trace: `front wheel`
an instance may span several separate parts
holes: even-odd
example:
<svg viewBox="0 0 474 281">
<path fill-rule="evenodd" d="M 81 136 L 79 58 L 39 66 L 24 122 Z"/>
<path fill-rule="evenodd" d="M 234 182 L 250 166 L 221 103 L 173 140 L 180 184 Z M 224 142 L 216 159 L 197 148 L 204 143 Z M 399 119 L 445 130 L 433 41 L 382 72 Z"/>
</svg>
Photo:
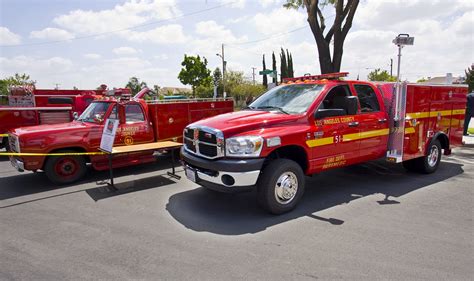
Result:
<svg viewBox="0 0 474 281">
<path fill-rule="evenodd" d="M 66 184 L 74 182 L 79 180 L 85 175 L 87 168 L 86 164 L 86 160 L 81 156 L 65 155 L 63 156 L 52 156 L 47 159 L 44 169 L 45 173 L 49 180 L 57 184 Z M 75 151 L 61 151 L 57 153 L 64 153 L 73 152 Z"/>
<path fill-rule="evenodd" d="M 258 201 L 261 206 L 272 214 L 282 214 L 290 211 L 295 208 L 297 204 L 300 200 L 304 192 L 305 180 L 303 171 L 299 164 L 294 161 L 287 159 L 278 159 L 273 161 L 265 167 L 257 183 Z"/>
</svg>

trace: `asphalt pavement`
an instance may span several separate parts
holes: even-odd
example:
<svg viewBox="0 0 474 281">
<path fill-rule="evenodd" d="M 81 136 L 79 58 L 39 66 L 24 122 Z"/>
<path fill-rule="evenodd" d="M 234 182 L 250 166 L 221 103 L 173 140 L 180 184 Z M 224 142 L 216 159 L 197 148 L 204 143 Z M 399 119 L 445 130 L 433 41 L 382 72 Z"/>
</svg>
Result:
<svg viewBox="0 0 474 281">
<path fill-rule="evenodd" d="M 184 179 L 176 180 L 166 175 L 169 170 L 169 158 L 160 156 L 157 163 L 115 170 L 120 191 L 110 192 L 96 182 L 107 178 L 107 172 L 90 172 L 86 180 L 74 185 L 58 187 L 50 184 L 43 173 L 16 173 L 6 158 L 0 158 L 0 280 L 132 279 L 227 280 L 302 280 L 323 279 L 378 280 L 382 279 L 405 280 L 474 280 L 474 274 L 474 180 L 474 147 L 454 149 L 452 156 L 444 157 L 438 171 L 430 175 L 408 173 L 399 165 L 378 161 L 335 170 L 307 178 L 307 190 L 301 203 L 293 212 L 279 216 L 269 215 L 257 207 L 254 192 L 233 195 L 216 193 L 200 187 Z M 183 176 L 182 168 L 178 168 L 179 174 Z"/>
</svg>

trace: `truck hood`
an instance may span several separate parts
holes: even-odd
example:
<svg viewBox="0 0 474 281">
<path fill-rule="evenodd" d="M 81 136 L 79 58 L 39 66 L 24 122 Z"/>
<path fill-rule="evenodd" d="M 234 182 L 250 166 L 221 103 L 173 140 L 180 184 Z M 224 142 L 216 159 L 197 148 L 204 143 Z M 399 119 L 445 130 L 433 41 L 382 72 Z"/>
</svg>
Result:
<svg viewBox="0 0 474 281">
<path fill-rule="evenodd" d="M 88 128 L 90 124 L 74 121 L 72 122 L 66 123 L 52 124 L 33 126 L 26 127 L 22 127 L 12 130 L 12 134 L 13 133 L 18 136 L 27 135 L 33 135 L 40 134 L 45 136 L 56 133 L 63 133 L 67 132 L 80 130 Z"/>
<path fill-rule="evenodd" d="M 217 129 L 223 132 L 226 137 L 239 133 L 243 131 L 248 131 L 260 128 L 265 128 L 284 123 L 291 122 L 295 122 L 304 116 L 302 115 L 289 115 L 277 112 L 262 111 L 256 110 L 242 110 L 244 111 L 233 112 L 219 115 L 193 123 L 193 125 L 205 126 Z"/>
</svg>

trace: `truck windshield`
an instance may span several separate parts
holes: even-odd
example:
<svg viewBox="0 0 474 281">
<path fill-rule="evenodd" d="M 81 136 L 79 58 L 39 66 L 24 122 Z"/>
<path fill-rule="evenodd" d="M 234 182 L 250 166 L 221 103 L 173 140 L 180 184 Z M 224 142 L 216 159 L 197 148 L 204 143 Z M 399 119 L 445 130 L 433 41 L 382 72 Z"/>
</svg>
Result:
<svg viewBox="0 0 474 281">
<path fill-rule="evenodd" d="M 324 87 L 324 85 L 318 84 L 295 84 L 291 85 L 284 85 L 273 88 L 258 98 L 248 106 L 248 109 L 253 110 L 267 110 L 271 111 L 276 110 L 288 114 L 297 114 L 305 112 Z"/>
<path fill-rule="evenodd" d="M 102 122 L 107 111 L 111 103 L 107 102 L 92 102 L 80 116 L 77 120 L 79 121 L 93 123 L 98 123 Z"/>
</svg>

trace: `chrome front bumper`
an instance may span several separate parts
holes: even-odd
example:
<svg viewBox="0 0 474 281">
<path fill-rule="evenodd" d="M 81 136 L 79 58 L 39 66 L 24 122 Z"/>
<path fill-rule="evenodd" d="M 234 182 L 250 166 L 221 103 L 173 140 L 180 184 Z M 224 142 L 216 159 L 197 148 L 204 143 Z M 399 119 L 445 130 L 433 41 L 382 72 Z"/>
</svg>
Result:
<svg viewBox="0 0 474 281">
<path fill-rule="evenodd" d="M 197 170 L 196 173 L 198 180 L 202 180 L 216 184 L 225 186 L 230 188 L 237 187 L 248 186 L 252 186 L 256 184 L 259 176 L 260 172 L 259 170 L 255 171 L 241 172 L 225 172 L 217 171 L 217 176 L 212 176 Z M 229 184 L 223 180 L 223 176 L 228 176 L 234 180 L 234 184 Z M 191 167 L 186 167 L 187 170 Z"/>
<path fill-rule="evenodd" d="M 10 157 L 10 162 L 13 167 L 18 171 L 20 172 L 24 172 L 24 164 L 23 162 L 19 160 L 14 157 Z"/>
<path fill-rule="evenodd" d="M 181 151 L 182 162 L 187 178 L 196 183 L 212 189 L 224 192 L 235 192 L 252 189 L 257 183 L 265 158 L 247 159 L 225 159 L 211 160 L 198 157 L 188 152 L 183 147 Z"/>
</svg>

